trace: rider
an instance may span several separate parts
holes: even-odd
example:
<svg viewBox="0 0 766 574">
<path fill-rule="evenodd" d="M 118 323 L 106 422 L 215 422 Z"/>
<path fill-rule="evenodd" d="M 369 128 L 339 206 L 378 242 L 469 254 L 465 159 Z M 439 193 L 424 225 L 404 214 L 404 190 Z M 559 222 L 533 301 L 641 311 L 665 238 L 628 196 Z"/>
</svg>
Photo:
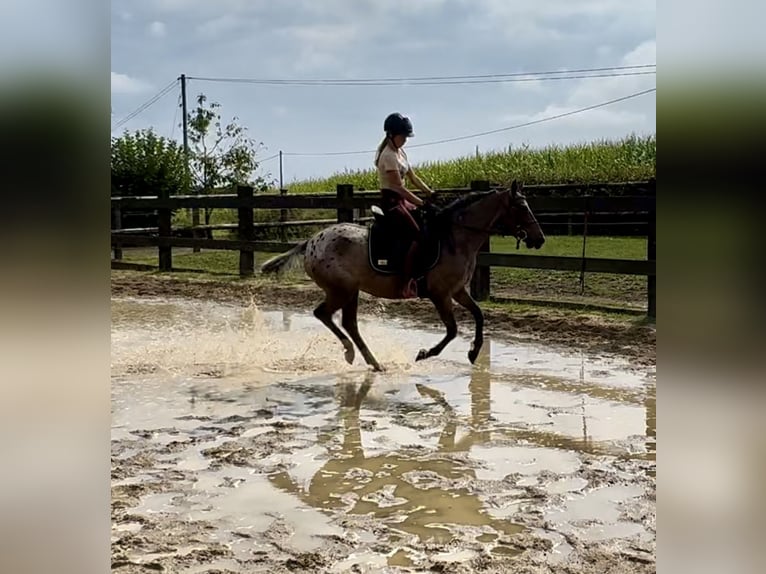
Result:
<svg viewBox="0 0 766 574">
<path fill-rule="evenodd" d="M 408 298 L 417 296 L 417 284 L 413 276 L 414 261 L 421 233 L 420 227 L 410 213 L 425 202 L 404 187 L 403 181 L 406 175 L 410 183 L 431 198 L 434 191 L 419 178 L 410 165 L 406 154 L 402 148 L 408 137 L 413 137 L 413 128 L 410 119 L 398 113 L 392 113 L 385 118 L 384 125 L 385 136 L 378 147 L 374 162 L 378 171 L 384 211 L 397 218 L 401 228 L 407 235 L 411 242 L 405 260 L 403 274 L 405 283 L 401 296 Z"/>
</svg>

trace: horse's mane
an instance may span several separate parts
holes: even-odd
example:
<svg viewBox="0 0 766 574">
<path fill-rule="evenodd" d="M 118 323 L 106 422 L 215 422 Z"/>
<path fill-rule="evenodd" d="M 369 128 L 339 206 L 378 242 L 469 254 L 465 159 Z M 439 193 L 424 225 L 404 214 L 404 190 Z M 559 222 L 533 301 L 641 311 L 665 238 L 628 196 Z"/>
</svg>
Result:
<svg viewBox="0 0 766 574">
<path fill-rule="evenodd" d="M 470 193 L 467 195 L 454 200 L 443 208 L 439 209 L 439 213 L 441 217 L 449 218 L 457 212 L 466 208 L 476 202 L 490 195 L 495 193 L 494 189 L 489 191 L 475 192 Z"/>
<path fill-rule="evenodd" d="M 495 193 L 494 189 L 489 191 L 473 192 L 454 200 L 445 206 L 437 208 L 435 212 L 429 218 L 429 225 L 434 236 L 446 241 L 450 252 L 454 253 L 455 249 L 454 240 L 454 227 L 456 223 L 454 216 L 471 205 L 488 196 Z"/>
</svg>

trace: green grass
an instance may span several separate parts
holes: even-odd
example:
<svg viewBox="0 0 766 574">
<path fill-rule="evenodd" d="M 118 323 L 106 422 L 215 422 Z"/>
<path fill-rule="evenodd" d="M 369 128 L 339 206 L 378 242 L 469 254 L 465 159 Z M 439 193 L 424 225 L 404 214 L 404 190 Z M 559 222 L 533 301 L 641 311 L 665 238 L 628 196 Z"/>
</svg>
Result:
<svg viewBox="0 0 766 574">
<path fill-rule="evenodd" d="M 584 292 L 580 292 L 580 277 L 579 272 L 507 268 L 491 268 L 491 292 L 494 296 L 539 298 L 573 302 L 585 300 L 594 303 L 608 305 L 626 305 L 640 307 L 646 304 L 646 277 L 639 276 L 593 273 L 585 274 Z M 646 259 L 646 238 L 634 237 L 588 237 L 586 243 L 586 257 L 626 259 Z M 569 256 L 580 257 L 582 253 L 582 237 L 558 236 L 549 236 L 541 250 L 530 251 L 522 246 L 518 254 L 535 254 L 551 256 Z M 516 241 L 512 238 L 492 237 L 490 249 L 494 252 L 516 252 Z"/>
<path fill-rule="evenodd" d="M 239 263 L 239 252 L 222 250 L 204 250 L 195 254 L 191 249 L 173 249 L 173 268 L 196 271 L 216 275 L 238 277 Z M 150 249 L 123 250 L 123 261 L 158 266 L 157 250 L 151 248 Z M 256 266 L 275 254 L 256 253 Z"/>
<path fill-rule="evenodd" d="M 609 237 L 595 236 L 586 238 L 586 257 L 629 259 L 646 259 L 646 239 L 641 237 Z M 522 245 L 518 252 L 520 254 L 528 254 L 554 256 L 582 256 L 583 236 L 547 236 L 545 244 L 538 250 L 529 250 Z M 491 237 L 491 251 L 496 252 L 516 252 L 516 239 L 509 237 Z"/>
<path fill-rule="evenodd" d="M 409 155 L 415 169 L 432 188 L 467 187 L 472 180 L 487 180 L 503 184 L 517 178 L 527 184 L 563 183 L 569 181 L 587 183 L 620 182 L 644 180 L 656 176 L 656 135 L 642 137 L 631 135 L 619 140 L 604 140 L 565 146 L 550 146 L 539 149 L 524 147 L 457 158 L 452 160 L 432 162 L 417 162 L 418 150 L 414 149 Z M 292 182 L 287 185 L 290 193 L 313 193 L 333 190 L 338 183 L 353 184 L 356 189 L 378 189 L 377 171 L 372 167 L 372 156 L 370 169 L 339 172 L 326 178 L 310 179 Z"/>
<path fill-rule="evenodd" d="M 646 278 L 638 276 L 586 273 L 584 293 L 580 293 L 579 273 L 573 272 L 508 268 L 491 268 L 491 293 L 495 297 L 544 299 L 605 305 L 642 307 L 646 301 Z M 239 253 L 231 251 L 205 251 L 194 253 L 187 249 L 174 250 L 173 259 L 174 268 L 194 270 L 222 278 L 234 280 L 238 277 Z M 586 244 L 586 256 L 625 259 L 646 259 L 646 242 L 645 238 L 623 237 L 589 237 Z M 531 251 L 522 246 L 518 253 L 557 256 L 582 256 L 582 237 L 549 236 L 544 246 L 539 250 Z M 155 249 L 125 250 L 124 261 L 152 265 L 157 265 L 157 253 Z M 516 243 L 514 238 L 492 237 L 491 248 L 493 252 L 516 252 Z M 275 254 L 273 253 L 255 253 L 257 267 Z"/>
</svg>

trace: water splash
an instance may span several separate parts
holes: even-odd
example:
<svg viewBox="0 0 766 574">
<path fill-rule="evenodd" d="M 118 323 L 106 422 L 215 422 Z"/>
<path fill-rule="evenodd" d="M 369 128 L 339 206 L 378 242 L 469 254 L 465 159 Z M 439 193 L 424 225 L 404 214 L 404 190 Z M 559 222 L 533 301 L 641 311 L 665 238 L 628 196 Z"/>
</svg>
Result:
<svg viewBox="0 0 766 574">
<path fill-rule="evenodd" d="M 304 377 L 308 375 L 366 371 L 367 367 L 359 352 L 353 365 L 345 363 L 340 342 L 318 321 L 310 315 L 262 310 L 253 301 L 245 307 L 218 303 L 165 299 L 112 299 L 112 375 L 154 375 L 185 377 L 207 377 L 269 382 L 275 378 Z M 414 363 L 417 350 L 403 345 L 395 329 L 360 319 L 360 329 L 379 360 L 391 375 L 440 372 L 449 373 L 453 367 L 444 363 Z"/>
</svg>

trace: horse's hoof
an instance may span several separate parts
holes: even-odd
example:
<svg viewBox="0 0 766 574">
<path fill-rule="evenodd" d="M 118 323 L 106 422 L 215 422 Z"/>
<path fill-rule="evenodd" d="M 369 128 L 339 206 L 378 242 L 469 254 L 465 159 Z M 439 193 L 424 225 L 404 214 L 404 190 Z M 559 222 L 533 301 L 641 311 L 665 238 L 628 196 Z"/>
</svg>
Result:
<svg viewBox="0 0 766 574">
<path fill-rule="evenodd" d="M 481 345 L 477 346 L 474 344 L 472 344 L 469 350 L 468 354 L 468 358 L 471 364 L 474 364 L 478 356 L 481 349 Z"/>
<path fill-rule="evenodd" d="M 425 359 L 428 358 L 428 351 L 424 349 L 421 349 L 418 354 L 416 358 L 416 361 L 420 361 Z"/>
<path fill-rule="evenodd" d="M 379 364 L 375 363 L 376 364 L 372 365 L 374 373 L 375 372 L 385 372 L 385 368 L 383 367 Z"/>
<path fill-rule="evenodd" d="M 353 346 L 348 346 L 350 347 L 346 347 L 346 350 L 344 355 L 345 359 L 348 364 L 353 364 L 355 357 L 355 352 Z"/>
</svg>

